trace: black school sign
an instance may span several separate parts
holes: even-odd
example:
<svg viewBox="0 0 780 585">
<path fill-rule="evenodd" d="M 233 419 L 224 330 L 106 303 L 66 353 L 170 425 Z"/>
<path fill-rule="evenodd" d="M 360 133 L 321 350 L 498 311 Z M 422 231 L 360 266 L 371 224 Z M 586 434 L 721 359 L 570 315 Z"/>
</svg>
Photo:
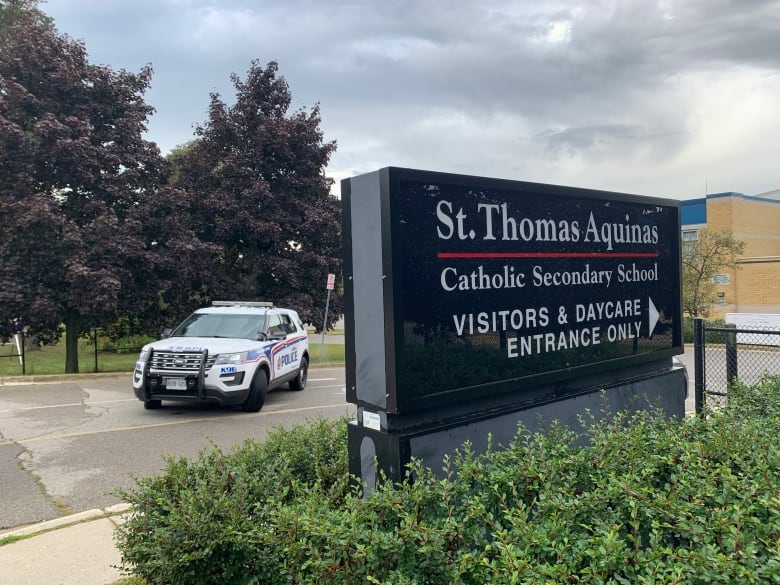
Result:
<svg viewBox="0 0 780 585">
<path fill-rule="evenodd" d="M 396 414 L 505 394 L 521 398 L 525 389 L 598 372 L 682 354 L 680 271 L 680 206 L 679 201 L 540 184 L 387 167 L 376 172 L 343 181 L 347 375 L 347 400 Z"/>
</svg>

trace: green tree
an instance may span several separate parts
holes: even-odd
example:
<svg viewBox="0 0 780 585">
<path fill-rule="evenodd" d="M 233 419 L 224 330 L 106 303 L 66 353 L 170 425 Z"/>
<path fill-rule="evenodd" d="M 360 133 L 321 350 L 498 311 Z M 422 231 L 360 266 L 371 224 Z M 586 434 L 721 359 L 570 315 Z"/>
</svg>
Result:
<svg viewBox="0 0 780 585">
<path fill-rule="evenodd" d="M 181 271 L 158 269 L 173 262 L 169 255 L 208 252 L 185 238 L 187 227 L 166 222 L 166 214 L 182 194 L 167 186 L 168 166 L 155 144 L 142 139 L 152 108 L 142 100 L 153 74 L 149 65 L 136 74 L 89 64 L 84 45 L 58 32 L 50 20 L 30 0 L 13 0 L 0 2 L 0 159 L 0 305 L 0 337 L 22 325 L 44 338 L 59 339 L 61 322 L 66 330 L 66 372 L 78 372 L 77 344 L 80 334 L 119 315 L 146 311 L 157 302 L 166 277 L 190 284 L 187 256 L 177 258 Z"/>
<path fill-rule="evenodd" d="M 4 42 L 15 24 L 17 22 L 31 13 L 36 13 L 37 17 L 43 21 L 51 24 L 51 20 L 37 8 L 38 0 L 0 0 L 0 43 Z"/>
<path fill-rule="evenodd" d="M 208 291 L 212 297 L 267 300 L 295 308 L 306 322 L 323 324 L 327 274 L 341 272 L 341 239 L 340 202 L 330 194 L 331 180 L 325 176 L 324 169 L 336 147 L 335 142 L 324 142 L 320 124 L 319 106 L 290 113 L 291 94 L 285 79 L 277 76 L 278 64 L 272 61 L 264 69 L 255 61 L 251 65 L 244 81 L 234 74 L 231 78 L 236 90 L 236 103 L 229 106 L 216 94 L 212 94 L 208 121 L 196 130 L 196 140 L 177 150 L 171 158 L 177 185 L 193 194 L 192 225 L 200 240 L 222 246 L 222 254 L 212 268 L 221 283 Z M 338 316 L 342 309 L 341 295 L 333 295 L 329 315 Z"/>
<path fill-rule="evenodd" d="M 716 302 L 717 296 L 716 286 L 712 277 L 726 269 L 733 269 L 736 265 L 737 258 L 745 251 L 745 242 L 735 239 L 732 233 L 727 231 L 718 232 L 705 229 L 699 231 L 697 239 L 683 241 L 682 258 L 683 309 L 690 317 L 708 317 L 712 306 Z"/>
</svg>

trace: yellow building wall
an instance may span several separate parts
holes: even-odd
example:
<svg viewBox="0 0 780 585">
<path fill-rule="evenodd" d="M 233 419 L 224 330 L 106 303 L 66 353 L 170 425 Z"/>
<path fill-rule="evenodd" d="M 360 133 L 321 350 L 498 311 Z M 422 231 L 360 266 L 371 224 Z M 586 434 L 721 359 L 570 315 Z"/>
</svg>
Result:
<svg viewBox="0 0 780 585">
<path fill-rule="evenodd" d="M 780 258 L 769 261 L 756 261 L 746 260 L 738 264 L 736 284 L 736 312 L 745 313 L 780 313 Z"/>
<path fill-rule="evenodd" d="M 707 201 L 707 229 L 714 231 L 731 231 L 736 238 L 747 243 L 743 257 L 748 258 L 770 256 L 780 256 L 780 201 L 776 202 L 764 201 L 735 196 L 715 198 Z"/>
<path fill-rule="evenodd" d="M 734 196 L 706 199 L 707 230 L 715 232 L 729 231 L 734 232 Z M 734 269 L 724 268 L 721 273 L 728 276 L 728 284 L 720 284 L 716 286 L 719 298 L 711 309 L 710 318 L 717 319 L 723 319 L 726 313 L 736 312 L 737 290 L 736 286 L 737 276 Z"/>
<path fill-rule="evenodd" d="M 722 318 L 727 312 L 756 313 L 780 313 L 780 201 L 767 201 L 736 195 L 708 198 L 706 202 L 707 218 L 707 229 L 711 231 L 730 231 L 736 239 L 745 242 L 746 246 L 735 270 L 725 268 L 722 273 L 728 276 L 729 283 L 716 286 L 717 291 L 722 294 L 711 312 L 711 318 Z"/>
</svg>

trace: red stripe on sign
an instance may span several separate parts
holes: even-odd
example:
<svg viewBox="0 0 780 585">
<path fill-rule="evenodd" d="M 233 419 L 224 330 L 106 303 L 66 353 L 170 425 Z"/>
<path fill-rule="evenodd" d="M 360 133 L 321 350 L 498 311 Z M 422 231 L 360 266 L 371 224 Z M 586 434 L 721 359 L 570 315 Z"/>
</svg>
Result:
<svg viewBox="0 0 780 585">
<path fill-rule="evenodd" d="M 650 253 L 619 253 L 587 252 L 579 253 L 575 252 L 567 253 L 520 252 L 438 252 L 436 258 L 445 259 L 486 259 L 517 258 L 556 258 L 560 259 L 567 258 L 657 258 L 660 254 L 656 252 Z"/>
</svg>

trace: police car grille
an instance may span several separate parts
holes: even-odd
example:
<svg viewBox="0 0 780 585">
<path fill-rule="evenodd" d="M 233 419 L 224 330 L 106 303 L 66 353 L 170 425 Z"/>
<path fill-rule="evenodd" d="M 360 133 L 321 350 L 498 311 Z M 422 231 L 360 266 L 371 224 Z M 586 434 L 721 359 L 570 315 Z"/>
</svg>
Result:
<svg viewBox="0 0 780 585">
<path fill-rule="evenodd" d="M 177 352 L 155 351 L 152 356 L 150 367 L 154 370 L 170 370 L 199 372 L 202 356 L 202 352 Z M 207 357 L 205 366 L 205 370 L 209 370 L 214 363 L 217 354 L 212 354 Z"/>
</svg>

